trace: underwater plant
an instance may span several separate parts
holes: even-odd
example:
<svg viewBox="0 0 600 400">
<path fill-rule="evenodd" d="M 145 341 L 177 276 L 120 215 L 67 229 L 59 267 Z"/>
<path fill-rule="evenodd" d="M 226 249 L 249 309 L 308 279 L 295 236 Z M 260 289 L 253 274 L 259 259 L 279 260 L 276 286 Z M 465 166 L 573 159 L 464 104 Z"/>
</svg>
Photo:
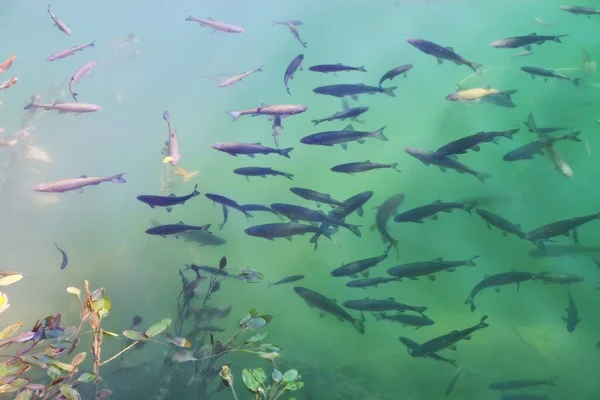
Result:
<svg viewBox="0 0 600 400">
<path fill-rule="evenodd" d="M 267 377 L 263 369 L 259 368 L 252 370 L 245 368 L 242 372 L 242 379 L 247 389 L 254 394 L 256 400 L 276 400 L 284 394 L 288 392 L 293 392 L 302 388 L 305 384 L 300 380 L 300 376 L 297 370 L 291 369 L 283 373 L 275 368 L 271 375 L 272 383 L 267 385 Z"/>
</svg>

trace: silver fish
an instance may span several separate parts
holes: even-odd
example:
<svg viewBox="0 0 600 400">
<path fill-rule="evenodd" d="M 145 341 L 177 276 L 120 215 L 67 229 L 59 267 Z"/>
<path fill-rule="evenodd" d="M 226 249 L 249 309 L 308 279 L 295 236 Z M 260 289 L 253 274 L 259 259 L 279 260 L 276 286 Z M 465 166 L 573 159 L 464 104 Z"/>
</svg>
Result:
<svg viewBox="0 0 600 400">
<path fill-rule="evenodd" d="M 112 176 L 96 177 L 89 177 L 85 175 L 82 175 L 76 178 L 62 180 L 38 184 L 34 187 L 34 191 L 52 193 L 62 193 L 68 191 L 75 191 L 79 193 L 83 193 L 83 187 L 91 185 L 97 185 L 104 182 L 126 183 L 126 180 L 122 177 L 124 173 Z"/>
<path fill-rule="evenodd" d="M 219 31 L 227 33 L 243 33 L 244 29 L 238 26 L 220 21 L 214 20 L 211 18 L 204 19 L 195 17 L 190 14 L 185 20 L 199 23 L 202 26 L 206 26 L 212 28 L 214 32 Z"/>
<path fill-rule="evenodd" d="M 46 58 L 46 61 L 50 62 L 59 60 L 65 58 L 74 54 L 79 51 L 81 51 L 87 48 L 96 46 L 95 45 L 95 41 L 92 41 L 91 43 L 84 45 L 75 46 L 71 48 L 59 51 L 50 55 Z"/>
<path fill-rule="evenodd" d="M 72 35 L 72 30 L 58 17 L 51 11 L 51 7 L 52 6 L 48 5 L 47 11 L 49 14 L 56 27 L 61 31 L 66 34 L 70 36 Z"/>
<path fill-rule="evenodd" d="M 92 70 L 96 65 L 96 61 L 90 61 L 78 69 L 72 76 L 69 82 L 69 90 L 74 100 L 78 101 L 77 99 L 78 93 L 74 92 L 73 88 L 83 77 L 91 74 Z"/>
</svg>

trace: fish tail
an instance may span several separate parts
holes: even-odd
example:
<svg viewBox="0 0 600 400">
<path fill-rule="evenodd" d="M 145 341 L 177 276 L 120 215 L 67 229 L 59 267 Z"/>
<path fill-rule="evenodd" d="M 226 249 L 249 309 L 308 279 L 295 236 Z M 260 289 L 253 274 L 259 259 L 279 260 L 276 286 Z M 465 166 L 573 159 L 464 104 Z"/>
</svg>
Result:
<svg viewBox="0 0 600 400">
<path fill-rule="evenodd" d="M 189 14 L 188 17 L 185 18 L 186 21 L 193 21 L 193 18 L 191 14 Z"/>
<path fill-rule="evenodd" d="M 481 69 L 482 65 L 474 62 L 469 62 L 468 65 L 477 75 L 482 75 L 482 71 Z"/>
<path fill-rule="evenodd" d="M 474 209 L 476 205 L 476 202 L 470 202 L 468 203 L 464 203 L 462 207 L 462 209 L 470 214 L 472 214 L 473 207 Z"/>
<path fill-rule="evenodd" d="M 422 315 L 428 308 L 423 306 L 418 306 L 420 307 L 415 307 L 414 311 L 415 310 L 418 313 Z"/>
<path fill-rule="evenodd" d="M 485 179 L 486 179 L 492 176 L 491 175 L 486 173 L 476 173 L 475 177 L 483 183 L 485 183 Z"/>
<path fill-rule="evenodd" d="M 398 167 L 398 163 L 392 163 L 391 165 L 390 163 L 390 168 L 391 168 L 398 172 L 400 172 L 402 171 L 397 168 Z"/>
<path fill-rule="evenodd" d="M 361 237 L 362 236 L 360 231 L 359 229 L 360 225 L 351 225 L 349 224 L 345 226 L 355 235 L 359 237 Z"/>
<path fill-rule="evenodd" d="M 365 330 L 364 325 L 364 321 L 362 320 L 355 319 L 352 323 L 352 324 L 357 331 L 362 334 L 364 334 Z"/>
<path fill-rule="evenodd" d="M 268 283 L 267 289 L 270 289 L 273 285 L 274 287 L 274 283 Z"/>
<path fill-rule="evenodd" d="M 572 78 L 571 80 L 573 84 L 577 85 L 578 86 L 580 84 L 582 80 L 579 78 Z"/>
<path fill-rule="evenodd" d="M 261 65 L 261 66 L 257 68 L 255 72 L 262 72 L 263 70 L 263 66 L 265 65 Z"/>
<path fill-rule="evenodd" d="M 337 229 L 335 228 L 327 228 L 320 231 L 322 232 L 319 232 L 328 238 L 328 239 L 332 240 L 332 235 L 337 232 Z M 312 239 L 311 237 L 311 241 L 312 243 Z"/>
<path fill-rule="evenodd" d="M 226 113 L 233 118 L 233 121 L 237 120 L 240 116 L 241 118 L 242 113 L 238 111 L 227 111 Z"/>
<path fill-rule="evenodd" d="M 118 174 L 114 176 L 113 176 L 109 179 L 113 182 L 120 183 L 127 183 L 127 182 L 122 176 L 126 173 L 121 173 L 123 174 Z"/>
<path fill-rule="evenodd" d="M 388 141 L 388 139 L 383 133 L 383 132 L 386 127 L 387 126 L 385 126 L 370 134 L 374 138 L 384 141 Z"/>
<path fill-rule="evenodd" d="M 391 240 L 390 246 L 392 246 L 394 248 L 397 255 L 397 259 L 399 259 L 399 253 L 398 242 L 397 240 L 393 240 L 392 242 Z"/>
<path fill-rule="evenodd" d="M 566 139 L 569 140 L 577 142 L 583 142 L 578 137 L 581 133 L 581 131 L 574 131 L 576 132 L 572 132 L 566 135 Z"/>
<path fill-rule="evenodd" d="M 322 122 L 321 120 L 316 119 L 311 121 L 314 125 L 312 126 L 315 126 Z"/>
<path fill-rule="evenodd" d="M 170 115 L 168 111 L 164 111 L 162 118 L 166 121 L 170 123 Z"/>
<path fill-rule="evenodd" d="M 366 70 L 364 65 L 359 67 L 358 66 L 357 71 L 366 72 L 368 71 Z"/>
<path fill-rule="evenodd" d="M 466 266 L 476 266 L 474 260 L 480 257 L 481 256 L 477 255 L 468 260 L 463 264 Z"/>
<path fill-rule="evenodd" d="M 290 173 L 284 173 L 283 176 L 291 180 L 293 180 L 293 177 L 294 175 Z"/>
<path fill-rule="evenodd" d="M 384 88 L 382 88 L 383 93 L 391 97 L 396 97 L 395 90 L 399 87 L 395 86 L 394 87 Z"/>
<path fill-rule="evenodd" d="M 559 35 L 554 37 L 554 41 L 559 42 L 557 43 L 562 43 L 560 39 L 569 35 L 565 34 L 562 34 L 564 35 Z"/>
<path fill-rule="evenodd" d="M 79 100 L 77 99 L 78 93 L 74 92 L 73 92 L 72 91 L 72 96 L 75 101 L 77 102 Z"/>
<path fill-rule="evenodd" d="M 502 136 L 507 138 L 513 140 L 513 135 L 517 133 L 520 129 L 515 129 L 508 131 L 504 132 Z"/>
<path fill-rule="evenodd" d="M 550 386 L 554 386 L 552 387 L 556 386 L 556 382 L 555 381 L 560 377 L 556 376 L 552 378 L 546 383 Z"/>
<path fill-rule="evenodd" d="M 247 219 L 252 218 L 253 218 L 253 215 L 248 212 L 244 210 L 240 210 L 243 212 Z"/>
<path fill-rule="evenodd" d="M 279 154 L 287 158 L 290 158 L 289 154 L 294 148 L 292 147 L 290 148 L 288 148 L 279 150 Z"/>
<path fill-rule="evenodd" d="M 489 324 L 485 323 L 485 320 L 489 317 L 487 316 L 483 316 L 480 321 L 477 327 L 479 328 L 477 329 L 481 329 L 489 326 Z"/>
<path fill-rule="evenodd" d="M 197 189 L 198 184 L 196 184 L 192 193 L 192 196 L 196 196 L 200 195 L 200 193 Z"/>
</svg>

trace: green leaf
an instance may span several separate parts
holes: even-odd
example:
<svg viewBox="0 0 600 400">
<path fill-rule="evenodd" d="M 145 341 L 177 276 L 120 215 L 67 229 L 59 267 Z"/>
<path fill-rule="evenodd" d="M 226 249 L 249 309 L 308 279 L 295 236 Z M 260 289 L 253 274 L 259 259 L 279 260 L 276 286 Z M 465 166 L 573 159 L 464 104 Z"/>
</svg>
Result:
<svg viewBox="0 0 600 400">
<path fill-rule="evenodd" d="M 29 381 L 28 379 L 16 379 L 9 384 L 5 384 L 0 386 L 0 394 L 9 393 L 17 391 L 21 389 L 30 382 Z"/>
<path fill-rule="evenodd" d="M 77 296 L 79 300 L 80 298 L 81 292 L 78 288 L 74 287 L 68 287 L 66 290 L 68 293 Z"/>
<path fill-rule="evenodd" d="M 281 352 L 281 348 L 272 344 L 261 344 L 260 347 L 261 350 L 267 352 L 275 352 L 279 353 Z"/>
<path fill-rule="evenodd" d="M 242 371 L 242 378 L 245 385 L 251 392 L 255 393 L 257 392 L 259 387 L 259 383 L 254 376 L 251 370 L 246 368 Z"/>
<path fill-rule="evenodd" d="M 248 345 L 256 343 L 261 341 L 267 337 L 267 333 L 266 332 L 264 333 L 258 333 L 253 336 L 249 338 L 245 341 L 245 345 Z"/>
<path fill-rule="evenodd" d="M 93 311 L 97 311 L 96 312 L 100 310 L 104 307 L 105 302 L 104 298 L 100 298 L 100 299 L 94 302 L 93 301 L 92 307 Z"/>
<path fill-rule="evenodd" d="M 53 365 L 48 365 L 47 370 L 47 374 L 51 380 L 52 381 L 53 381 L 59 378 L 62 374 L 61 370 Z"/>
<path fill-rule="evenodd" d="M 104 293 L 104 289 L 102 288 L 97 288 L 91 295 L 91 299 L 94 303 L 95 302 L 99 300 L 103 297 Z"/>
<path fill-rule="evenodd" d="M 60 389 L 61 392 L 64 397 L 68 400 L 80 400 L 81 398 L 79 394 L 75 389 L 68 385 L 62 385 Z"/>
<path fill-rule="evenodd" d="M 283 376 L 283 381 L 286 382 L 293 382 L 297 379 L 299 374 L 297 370 L 293 369 L 289 369 L 291 370 L 286 371 Z"/>
<path fill-rule="evenodd" d="M 245 323 L 249 321 L 252 317 L 252 315 L 250 314 L 248 314 L 243 317 L 242 317 L 238 323 L 238 326 L 244 326 Z"/>
<path fill-rule="evenodd" d="M 12 324 L 7 327 L 0 332 L 0 340 L 3 340 L 11 337 L 22 327 L 23 323 L 22 322 L 19 322 Z"/>
<path fill-rule="evenodd" d="M 252 371 L 252 372 L 257 381 L 261 384 L 263 384 L 265 383 L 267 378 L 265 373 L 263 369 L 262 368 L 258 368 Z"/>
<path fill-rule="evenodd" d="M 83 373 L 78 377 L 76 381 L 79 382 L 84 383 L 88 383 L 94 380 L 96 376 L 94 373 Z"/>
<path fill-rule="evenodd" d="M 119 335 L 115 333 L 103 330 L 102 329 L 102 333 L 105 335 L 113 337 L 119 337 Z"/>
<path fill-rule="evenodd" d="M 150 338 L 155 336 L 161 333 L 167 329 L 170 325 L 172 321 L 169 317 L 160 321 L 149 328 L 145 331 L 146 336 Z"/>
<path fill-rule="evenodd" d="M 43 363 L 33 356 L 27 355 L 25 355 L 20 357 L 21 360 L 26 363 L 40 368 L 46 368 L 48 364 Z"/>
<path fill-rule="evenodd" d="M 18 394 L 15 398 L 14 400 L 29 400 L 31 399 L 33 395 L 33 391 L 29 389 L 26 389 Z"/>
<path fill-rule="evenodd" d="M 304 383 L 299 381 L 297 382 L 291 382 L 286 385 L 283 390 L 294 391 L 301 389 L 304 385 Z"/>
<path fill-rule="evenodd" d="M 123 330 L 123 335 L 128 338 L 135 341 L 147 341 L 148 337 L 144 333 L 132 330 L 125 330 L 124 332 Z"/>
<path fill-rule="evenodd" d="M 272 360 L 280 355 L 276 352 L 258 352 L 255 354 L 257 354 L 261 357 L 267 359 Z"/>
<path fill-rule="evenodd" d="M 259 318 L 253 318 L 246 322 L 245 327 L 248 329 L 254 330 L 259 329 L 265 326 L 267 322 L 262 318 L 258 317 Z"/>
<path fill-rule="evenodd" d="M 282 373 L 279 370 L 275 369 L 274 370 L 272 374 L 272 377 L 273 381 L 277 382 L 277 383 L 281 382 L 281 381 L 283 377 Z"/>
<path fill-rule="evenodd" d="M 72 372 L 75 370 L 75 366 L 74 366 L 70 364 L 59 362 L 54 362 L 53 365 L 60 369 L 61 369 L 68 372 Z"/>
<path fill-rule="evenodd" d="M 260 315 L 259 317 L 265 320 L 266 324 L 270 323 L 274 317 L 271 315 Z"/>
<path fill-rule="evenodd" d="M 74 356 L 71 362 L 71 366 L 72 364 L 75 368 L 76 367 L 84 361 L 87 355 L 87 353 L 86 352 L 82 352 Z"/>
</svg>

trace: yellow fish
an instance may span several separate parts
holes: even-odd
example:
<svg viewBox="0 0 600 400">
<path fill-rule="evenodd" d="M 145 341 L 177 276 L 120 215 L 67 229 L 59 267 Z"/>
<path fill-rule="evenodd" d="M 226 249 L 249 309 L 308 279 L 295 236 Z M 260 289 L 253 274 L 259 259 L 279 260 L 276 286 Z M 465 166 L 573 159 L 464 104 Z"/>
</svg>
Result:
<svg viewBox="0 0 600 400">
<path fill-rule="evenodd" d="M 194 177 L 199 174 L 199 171 L 193 171 L 189 172 L 184 169 L 180 167 L 179 167 L 174 170 L 173 170 L 172 174 L 178 175 L 182 177 L 185 182 L 189 181 Z"/>
</svg>

